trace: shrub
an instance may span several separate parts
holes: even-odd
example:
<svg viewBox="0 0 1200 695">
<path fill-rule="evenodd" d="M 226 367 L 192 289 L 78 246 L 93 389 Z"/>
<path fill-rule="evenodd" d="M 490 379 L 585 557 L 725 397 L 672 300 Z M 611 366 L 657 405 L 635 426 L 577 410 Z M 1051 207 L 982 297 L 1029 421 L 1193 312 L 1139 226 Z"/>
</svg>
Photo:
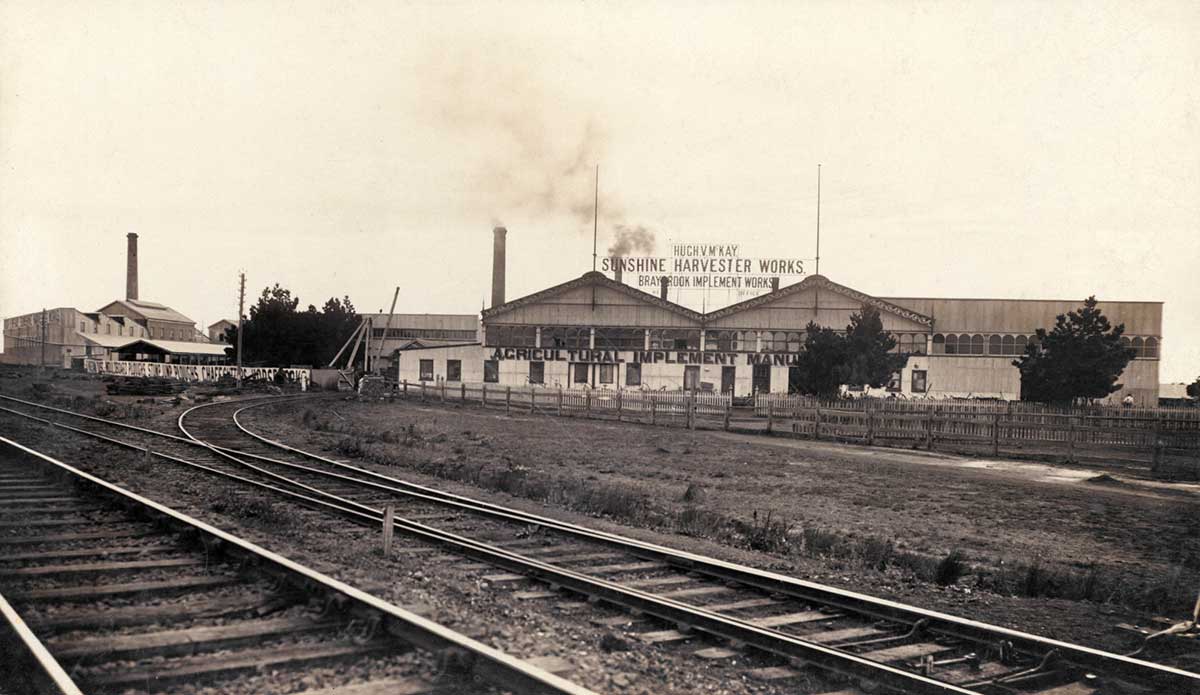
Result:
<svg viewBox="0 0 1200 695">
<path fill-rule="evenodd" d="M 967 567 L 962 558 L 962 553 L 956 549 L 950 552 L 938 562 L 934 570 L 934 580 L 938 585 L 947 586 L 955 584 L 966 573 Z"/>
</svg>

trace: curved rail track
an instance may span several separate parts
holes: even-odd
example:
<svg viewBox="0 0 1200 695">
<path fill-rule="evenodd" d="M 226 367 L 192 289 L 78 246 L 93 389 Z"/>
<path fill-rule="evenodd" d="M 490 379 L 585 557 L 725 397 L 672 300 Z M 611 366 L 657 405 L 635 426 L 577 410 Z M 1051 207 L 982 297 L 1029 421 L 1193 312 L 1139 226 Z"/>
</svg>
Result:
<svg viewBox="0 0 1200 695">
<path fill-rule="evenodd" d="M 747 646 L 779 657 L 778 665 L 757 669 L 759 678 L 788 678 L 800 664 L 810 664 L 847 676 L 864 688 L 909 693 L 1200 693 L 1200 675 L 1182 669 L 1011 630 L 684 552 L 444 492 L 296 449 L 252 431 L 238 417 L 244 411 L 279 399 L 206 404 L 189 409 L 178 418 L 183 438 L 59 410 L 107 427 L 115 426 L 212 459 L 205 470 L 229 476 L 364 524 L 379 525 L 387 506 L 396 509 L 395 526 L 415 544 L 398 552 L 423 553 L 438 545 L 454 555 L 483 561 L 459 567 L 484 573 L 483 579 L 499 587 L 513 587 L 519 599 L 551 598 L 563 590 L 620 607 L 633 615 L 606 618 L 612 626 L 632 622 L 638 640 L 651 644 L 692 643 L 702 634 L 719 641 L 696 651 L 698 658 L 729 658 Z M 540 587 L 522 586 L 532 579 L 544 584 Z"/>
<path fill-rule="evenodd" d="M 306 674 L 325 682 L 304 692 L 316 695 L 392 692 L 490 692 L 495 685 L 518 691 L 586 695 L 589 691 L 262 548 L 0 436 L 0 624 L 9 638 L 4 665 L 22 669 L 6 674 L 6 687 L 44 693 L 173 691 L 183 684 L 210 683 L 225 692 L 260 693 L 263 684 L 255 678 L 265 669 L 286 670 L 293 684 L 304 684 Z M 409 653 L 414 645 L 426 651 L 414 659 Z"/>
</svg>

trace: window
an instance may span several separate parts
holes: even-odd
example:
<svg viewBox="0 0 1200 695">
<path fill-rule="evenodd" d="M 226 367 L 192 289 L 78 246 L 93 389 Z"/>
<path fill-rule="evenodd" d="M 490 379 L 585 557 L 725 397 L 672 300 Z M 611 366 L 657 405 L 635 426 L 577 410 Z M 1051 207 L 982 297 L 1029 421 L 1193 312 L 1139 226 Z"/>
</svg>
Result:
<svg viewBox="0 0 1200 695">
<path fill-rule="evenodd" d="M 112 325 L 113 324 L 109 323 L 107 324 L 106 325 L 106 334 L 107 334 L 111 335 L 112 331 L 111 332 Z"/>
<path fill-rule="evenodd" d="M 124 325 L 118 326 L 118 335 L 124 335 L 124 326 L 122 326 Z"/>
<path fill-rule="evenodd" d="M 932 344 L 932 350 L 933 354 L 945 354 L 946 350 L 946 337 L 940 334 L 933 335 Z"/>
<path fill-rule="evenodd" d="M 529 371 L 528 382 L 532 384 L 544 384 L 544 371 L 545 363 L 542 361 L 531 361 L 529 364 Z"/>
<path fill-rule="evenodd" d="M 913 370 L 911 374 L 911 381 L 912 379 L 911 390 L 914 393 L 925 393 L 927 389 L 927 370 Z"/>
<path fill-rule="evenodd" d="M 983 335 L 974 335 L 971 339 L 971 347 L 970 354 L 977 355 L 981 355 L 985 354 L 985 341 Z M 960 348 L 963 346 L 960 338 Z"/>
<path fill-rule="evenodd" d="M 86 332 L 86 325 L 84 321 L 80 321 L 80 326 L 79 330 L 82 334 Z"/>
<path fill-rule="evenodd" d="M 1145 342 L 1145 357 L 1149 359 L 1157 359 L 1159 356 L 1159 341 L 1154 337 L 1148 337 Z"/>
<path fill-rule="evenodd" d="M 1135 358 L 1140 358 L 1145 356 L 1144 349 L 1144 340 L 1140 337 L 1136 337 L 1132 339 L 1132 347 L 1135 351 Z"/>
<path fill-rule="evenodd" d="M 651 349 L 660 350 L 699 350 L 699 330 L 677 329 L 656 329 L 651 331 Z"/>
<path fill-rule="evenodd" d="M 693 391 L 698 390 L 699 386 L 700 366 L 685 366 L 684 373 L 684 389 L 687 391 Z"/>
<path fill-rule="evenodd" d="M 944 344 L 944 354 L 951 355 L 959 354 L 959 339 L 957 335 L 950 334 L 945 337 Z"/>
<path fill-rule="evenodd" d="M 988 355 L 999 355 L 1003 354 L 1002 349 L 1002 338 L 998 335 L 991 335 L 988 339 Z"/>
<path fill-rule="evenodd" d="M 626 365 L 626 373 L 625 386 L 641 386 L 641 363 L 630 363 Z"/>
<path fill-rule="evenodd" d="M 460 382 L 462 373 L 462 365 L 461 360 L 454 359 L 456 360 L 447 360 L 447 366 L 446 377 L 447 381 Z"/>
<path fill-rule="evenodd" d="M 1018 345 L 1013 336 L 1007 335 L 1002 337 L 1002 354 L 1007 355 L 1014 355 L 1018 354 Z"/>
<path fill-rule="evenodd" d="M 791 332 L 787 334 L 786 349 L 787 352 L 799 352 L 802 342 L 801 334 L 797 332 Z"/>
<path fill-rule="evenodd" d="M 727 352 L 738 351 L 742 342 L 742 333 L 731 331 L 706 331 L 705 346 L 706 351 L 716 351 Z"/>
<path fill-rule="evenodd" d="M 611 350 L 643 350 L 645 346 L 645 330 L 629 328 L 603 328 L 597 327 L 595 331 L 595 340 L 594 344 L 596 349 Z"/>
<path fill-rule="evenodd" d="M 419 381 L 432 381 L 434 377 L 433 359 L 421 359 L 419 362 Z"/>
<path fill-rule="evenodd" d="M 612 384 L 614 380 L 614 364 L 599 364 L 599 372 L 598 379 L 601 384 Z"/>
<path fill-rule="evenodd" d="M 571 367 L 572 375 L 572 383 L 579 384 L 587 384 L 589 381 L 588 377 L 589 367 L 588 363 L 572 363 Z"/>
<path fill-rule="evenodd" d="M 901 372 L 893 372 L 890 378 L 886 388 L 888 392 L 897 392 L 901 391 Z"/>
<path fill-rule="evenodd" d="M 483 362 L 484 372 L 484 382 L 489 383 L 498 383 L 499 379 L 499 364 L 497 360 L 486 360 Z"/>
<path fill-rule="evenodd" d="M 541 333 L 541 348 L 586 349 L 590 347 L 591 332 L 590 328 L 584 327 L 560 327 L 543 327 Z"/>
<path fill-rule="evenodd" d="M 486 330 L 486 344 L 490 346 L 523 347 L 535 347 L 537 327 L 528 326 L 489 325 Z"/>
</svg>

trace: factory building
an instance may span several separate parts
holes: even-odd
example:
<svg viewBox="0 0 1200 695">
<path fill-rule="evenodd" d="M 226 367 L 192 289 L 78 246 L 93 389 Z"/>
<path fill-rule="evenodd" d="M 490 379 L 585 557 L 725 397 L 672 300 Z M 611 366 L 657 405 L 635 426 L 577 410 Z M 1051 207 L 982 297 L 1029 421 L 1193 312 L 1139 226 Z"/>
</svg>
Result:
<svg viewBox="0 0 1200 695">
<path fill-rule="evenodd" d="M 482 312 L 481 336 L 476 344 L 399 350 L 399 378 L 414 382 L 478 382 L 517 386 L 532 384 L 570 388 L 621 389 L 712 390 L 744 397 L 759 393 L 794 392 L 799 372 L 794 366 L 808 322 L 841 330 L 848 324 L 850 315 L 869 305 L 878 309 L 884 326 L 908 361 L 882 393 L 911 398 L 1020 398 L 1019 372 L 1012 364 L 1039 328 L 1051 329 L 1057 315 L 1079 308 L 1082 300 L 1044 300 L 876 297 L 816 275 L 718 310 L 701 313 L 667 300 L 665 292 L 653 296 L 595 271 L 519 299 L 505 302 L 503 284 L 504 232 L 495 231 L 492 306 Z M 1132 395 L 1138 404 L 1157 405 L 1159 357 L 1162 349 L 1162 302 L 1101 301 L 1099 307 L 1114 325 L 1125 324 L 1126 343 L 1138 353 L 1119 380 L 1123 387 L 1111 399 Z"/>
<path fill-rule="evenodd" d="M 129 233 L 127 239 L 126 298 L 113 301 L 94 311 L 82 311 L 69 306 L 4 319 L 4 345 L 3 362 L 11 364 L 41 364 L 70 368 L 85 357 L 100 359 L 134 359 L 183 363 L 211 363 L 224 360 L 224 345 L 213 345 L 207 336 L 198 331 L 194 321 L 169 306 L 138 299 L 137 234 Z"/>
</svg>

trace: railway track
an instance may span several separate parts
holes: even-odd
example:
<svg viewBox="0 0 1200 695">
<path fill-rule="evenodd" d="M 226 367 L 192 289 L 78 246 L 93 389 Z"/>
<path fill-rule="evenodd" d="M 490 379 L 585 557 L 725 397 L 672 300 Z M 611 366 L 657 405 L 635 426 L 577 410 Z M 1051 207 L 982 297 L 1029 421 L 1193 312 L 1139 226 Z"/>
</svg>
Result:
<svg viewBox="0 0 1200 695">
<path fill-rule="evenodd" d="M 302 687 L 308 695 L 363 695 L 370 693 L 495 692 L 495 687 L 583 695 L 589 691 L 291 561 L 0 436 L 0 630 L 7 638 L 4 663 L 6 691 L 43 693 L 170 692 L 207 683 L 223 692 L 258 693 L 272 686 Z M 264 670 L 284 672 L 282 677 L 263 677 Z"/>
<path fill-rule="evenodd" d="M 190 447 L 222 462 L 211 468 L 272 488 L 301 502 L 367 524 L 379 524 L 388 504 L 396 510 L 395 526 L 412 542 L 398 552 L 420 554 L 437 545 L 457 556 L 481 561 L 456 565 L 520 600 L 552 599 L 564 590 L 629 612 L 599 619 L 609 625 L 626 627 L 639 642 L 664 645 L 679 643 L 705 660 L 737 657 L 748 646 L 777 657 L 777 664 L 758 669 L 754 676 L 770 679 L 795 677 L 800 666 L 810 664 L 850 677 L 851 693 L 879 688 L 908 693 L 1041 693 L 1048 694 L 1200 692 L 1200 675 L 1143 660 L 1061 642 L 707 558 L 449 494 L 295 449 L 251 431 L 240 422 L 239 413 L 269 401 L 209 404 L 190 409 L 179 418 L 179 429 L 190 439 L 166 438 L 173 447 Z M 144 437 L 165 437 L 160 433 L 138 431 Z"/>
</svg>

